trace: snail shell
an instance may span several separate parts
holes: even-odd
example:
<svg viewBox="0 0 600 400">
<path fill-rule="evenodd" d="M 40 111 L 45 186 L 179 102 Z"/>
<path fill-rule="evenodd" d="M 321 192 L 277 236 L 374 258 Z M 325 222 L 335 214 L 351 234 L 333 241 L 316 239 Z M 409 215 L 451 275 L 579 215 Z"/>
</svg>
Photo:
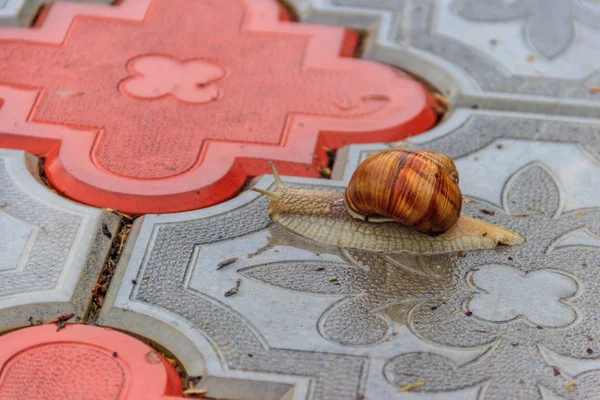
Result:
<svg viewBox="0 0 600 400">
<path fill-rule="evenodd" d="M 459 175 L 454 162 L 446 155 L 426 150 L 417 152 L 395 149 L 378 153 L 367 158 L 358 166 L 351 179 L 345 192 L 345 203 L 349 213 L 355 218 L 371 222 L 384 222 L 395 221 L 424 233 L 435 234 L 446 231 L 458 221 L 462 205 L 462 195 L 458 185 Z"/>
<path fill-rule="evenodd" d="M 323 244 L 337 247 L 376 252 L 420 254 L 433 254 L 492 249 L 500 245 L 518 245 L 524 243 L 524 238 L 511 230 L 462 215 L 452 227 L 443 233 L 434 236 L 426 234 L 396 222 L 372 223 L 352 217 L 344 205 L 344 193 L 293 188 L 285 186 L 272 163 L 270 163 L 275 181 L 275 191 L 270 191 L 258 188 L 251 189 L 265 195 L 270 199 L 268 213 L 272 220 L 290 231 L 303 237 Z"/>
</svg>

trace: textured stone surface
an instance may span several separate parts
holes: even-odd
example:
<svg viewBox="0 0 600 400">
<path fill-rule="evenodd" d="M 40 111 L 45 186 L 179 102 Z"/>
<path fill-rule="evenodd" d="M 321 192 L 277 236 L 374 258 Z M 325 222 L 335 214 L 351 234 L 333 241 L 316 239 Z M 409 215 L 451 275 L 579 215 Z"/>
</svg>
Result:
<svg viewBox="0 0 600 400">
<path fill-rule="evenodd" d="M 290 0 L 296 7 L 303 21 L 352 26 L 372 31 L 365 57 L 389 62 L 432 81 L 456 104 L 508 110 L 521 110 L 591 116 L 597 116 L 600 96 L 593 88 L 600 86 L 600 49 L 597 45 L 600 35 L 600 7 L 596 1 L 584 0 L 523 0 L 517 1 L 489 0 Z"/>
<path fill-rule="evenodd" d="M 52 1 L 50 0 L 0 0 L 0 26 L 29 26 L 34 20 L 41 6 Z M 67 0 L 71 2 L 79 2 L 112 4 L 114 0 Z M 58 1 L 65 1 L 63 0 L 55 0 Z"/>
<path fill-rule="evenodd" d="M 85 204 L 116 209 L 131 214 L 180 212 L 215 205 L 238 194 L 247 179 L 269 171 L 264 159 L 280 160 L 283 174 L 319 177 L 319 168 L 329 161 L 324 147 L 338 148 L 347 144 L 396 140 L 428 130 L 436 122 L 432 96 L 419 82 L 385 65 L 352 58 L 359 35 L 341 28 L 293 23 L 275 0 L 240 1 L 236 0 L 126 0 L 115 6 L 65 3 L 54 3 L 35 29 L 0 29 L 0 146 L 25 150 L 40 156 L 47 155 L 47 176 L 58 192 Z"/>
<path fill-rule="evenodd" d="M 40 321 L 45 322 L 64 314 L 75 313 L 77 318 L 83 317 L 90 305 L 91 292 L 110 249 L 111 240 L 103 233 L 103 224 L 111 235 L 115 235 L 119 226 L 118 218 L 112 214 L 73 203 L 53 193 L 37 180 L 37 159 L 20 151 L 0 150 L 0 329 L 4 331 Z"/>
<path fill-rule="evenodd" d="M 181 398 L 182 382 L 175 368 L 161 355 L 143 342 L 119 332 L 107 329 L 82 325 L 68 325 L 58 331 L 53 324 L 22 329 L 2 336 L 2 345 L 0 349 L 0 400 L 27 399 L 46 399 L 50 400 L 67 399 L 87 400 L 114 399 L 130 400 L 145 399 L 152 400 Z"/>
<path fill-rule="evenodd" d="M 426 148 L 453 156 L 461 175 L 461 189 L 470 202 L 464 204 L 463 213 L 516 230 L 527 238 L 523 246 L 445 256 L 423 256 L 389 255 L 329 248 L 300 238 L 269 222 L 266 199 L 249 191 L 224 204 L 201 211 L 167 216 L 148 215 L 136 228 L 136 244 L 130 243 L 101 315 L 100 323 L 151 337 L 174 351 L 195 372 L 232 379 L 237 370 L 266 374 L 265 380 L 273 380 L 272 372 L 306 378 L 315 391 L 302 398 L 347 399 L 364 394 L 366 399 L 401 398 L 398 390 L 408 384 L 424 380 L 425 386 L 413 390 L 414 399 L 488 399 L 595 398 L 598 385 L 597 337 L 600 281 L 596 273 L 600 256 L 600 160 L 598 156 L 600 123 L 573 119 L 464 110 L 431 132 L 394 145 L 414 149 Z M 386 145 L 350 146 L 346 164 L 336 165 L 339 181 L 286 178 L 289 185 L 340 191 L 360 160 L 372 153 L 391 147 Z M 227 297 L 223 294 L 234 286 L 237 279 L 242 279 L 238 294 Z M 217 271 L 218 263 L 233 257 L 239 260 Z M 271 177 L 264 177 L 258 185 L 264 188 L 272 185 Z M 566 385 L 572 380 L 578 380 L 574 389 Z"/>
</svg>

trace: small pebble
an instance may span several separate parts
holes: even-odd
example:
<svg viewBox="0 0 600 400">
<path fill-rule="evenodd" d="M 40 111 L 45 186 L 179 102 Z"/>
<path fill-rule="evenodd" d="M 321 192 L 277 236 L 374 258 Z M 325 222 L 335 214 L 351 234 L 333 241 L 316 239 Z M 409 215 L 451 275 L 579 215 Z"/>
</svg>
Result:
<svg viewBox="0 0 600 400">
<path fill-rule="evenodd" d="M 512 341 L 511 344 L 512 346 L 516 346 L 520 344 L 516 341 Z"/>
<path fill-rule="evenodd" d="M 593 350 L 591 348 L 587 348 L 586 351 L 588 354 L 593 354 Z"/>
</svg>

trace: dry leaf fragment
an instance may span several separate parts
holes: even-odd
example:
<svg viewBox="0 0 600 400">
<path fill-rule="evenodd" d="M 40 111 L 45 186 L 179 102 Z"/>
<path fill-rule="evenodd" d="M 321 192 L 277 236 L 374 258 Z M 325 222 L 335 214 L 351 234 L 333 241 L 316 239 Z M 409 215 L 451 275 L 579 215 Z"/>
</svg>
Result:
<svg viewBox="0 0 600 400">
<path fill-rule="evenodd" d="M 66 97 L 79 96 L 84 94 L 86 92 L 79 90 L 60 90 L 62 91 L 57 91 L 57 94 L 61 97 L 65 98 Z"/>
<path fill-rule="evenodd" d="M 581 212 L 571 217 L 572 218 L 578 218 L 586 215 L 587 213 L 584 211 Z"/>
<path fill-rule="evenodd" d="M 565 386 L 565 390 L 567 391 L 571 391 L 574 390 L 577 384 L 577 382 L 576 380 L 572 380 Z"/>
<path fill-rule="evenodd" d="M 184 397 L 191 398 L 198 396 L 202 396 L 206 394 L 209 391 L 206 389 L 188 389 L 183 392 Z"/>
<path fill-rule="evenodd" d="M 600 92 L 600 87 L 590 87 L 588 90 L 590 94 L 595 94 Z"/>
<path fill-rule="evenodd" d="M 481 212 L 488 215 L 493 216 L 495 215 L 495 211 L 484 209 L 480 209 Z"/>
<path fill-rule="evenodd" d="M 536 60 L 536 56 L 534 55 L 528 55 L 527 57 L 527 61 L 530 62 L 534 62 Z"/>
<path fill-rule="evenodd" d="M 49 324 L 55 323 L 54 324 L 61 322 L 65 322 L 74 317 L 76 315 L 73 313 L 69 313 L 71 314 L 60 315 L 62 316 L 57 317 L 52 320 L 47 323 Z"/>
<path fill-rule="evenodd" d="M 450 105 L 450 103 L 443 95 L 439 93 L 435 93 L 434 96 L 435 100 L 437 101 L 439 105 L 447 109 Z"/>
<path fill-rule="evenodd" d="M 465 197 L 464 196 L 463 201 L 465 204 L 469 204 L 473 202 L 477 203 L 476 202 L 476 201 L 473 200 Z"/>
<path fill-rule="evenodd" d="M 225 267 L 234 263 L 240 259 L 236 257 L 234 257 L 223 261 L 218 264 L 216 270 L 219 270 Z"/>
<path fill-rule="evenodd" d="M 516 214 L 511 214 L 512 217 L 527 217 L 530 215 L 523 213 L 514 213 Z"/>
<path fill-rule="evenodd" d="M 380 94 L 370 94 L 372 95 L 367 95 L 362 97 L 361 99 L 364 101 L 372 100 L 379 101 L 389 101 L 390 99 L 390 97 L 386 95 Z"/>
<path fill-rule="evenodd" d="M 402 392 L 406 392 L 423 387 L 423 386 L 427 383 L 423 381 L 419 381 L 407 385 L 403 387 L 398 391 Z"/>
<path fill-rule="evenodd" d="M 237 278 L 235 287 L 232 288 L 225 292 L 224 295 L 225 297 L 229 297 L 234 295 L 238 293 L 241 283 L 241 279 L 238 279 Z"/>
<path fill-rule="evenodd" d="M 320 167 L 319 170 L 320 173 L 323 177 L 328 179 L 331 178 L 332 172 L 331 168 L 327 167 Z"/>
</svg>

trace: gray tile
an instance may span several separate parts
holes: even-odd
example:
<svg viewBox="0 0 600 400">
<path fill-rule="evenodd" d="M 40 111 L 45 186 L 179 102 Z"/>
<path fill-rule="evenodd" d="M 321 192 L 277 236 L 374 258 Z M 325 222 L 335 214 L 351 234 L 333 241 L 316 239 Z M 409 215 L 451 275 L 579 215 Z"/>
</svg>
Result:
<svg viewBox="0 0 600 400">
<path fill-rule="evenodd" d="M 594 398 L 599 382 L 596 341 L 600 326 L 596 311 L 600 306 L 600 279 L 595 271 L 600 265 L 600 173 L 598 122 L 530 115 L 464 111 L 435 130 L 400 144 L 414 149 L 428 148 L 452 155 L 460 171 L 463 194 L 473 201 L 463 206 L 466 214 L 511 228 L 527 238 L 523 246 L 460 254 L 429 256 L 389 255 L 325 247 L 292 234 L 268 220 L 266 198 L 249 191 L 220 206 L 187 213 L 147 217 L 136 225 L 98 322 L 149 337 L 173 351 L 191 374 L 209 376 L 204 386 L 218 394 L 225 387 L 239 387 L 239 380 L 278 383 L 284 376 L 297 398 L 348 399 L 364 394 L 366 399 L 408 398 L 398 390 L 411 382 L 424 381 L 426 385 L 413 391 L 414 399 L 537 399 L 555 396 Z M 371 152 L 387 149 L 387 145 L 351 146 L 344 171 L 350 175 L 360 159 Z M 344 181 L 283 178 L 289 185 L 343 191 Z M 240 260 L 217 271 L 217 264 L 234 256 Z M 239 293 L 231 297 L 223 296 L 241 278 Z M 272 177 L 266 176 L 257 184 L 263 188 L 272 187 Z M 279 386 L 272 398 L 282 398 L 287 386 Z M 572 379 L 578 382 L 571 392 L 565 388 Z M 252 385 L 241 383 L 250 393 Z M 479 210 L 494 211 L 492 216 Z"/>
<path fill-rule="evenodd" d="M 111 235 L 116 235 L 119 223 L 117 217 L 104 211 L 78 205 L 53 193 L 37 180 L 37 159 L 20 151 L 0 150 L 0 330 L 4 331 L 31 324 L 29 320 L 46 322 L 60 315 L 75 313 L 78 318 L 83 318 L 91 302 L 91 292 L 110 249 L 111 240 L 101 231 L 105 223 Z"/>
<path fill-rule="evenodd" d="M 597 45 L 600 35 L 600 7 L 597 2 L 573 0 L 526 0 L 515 2 L 496 0 L 328 0 L 293 1 L 303 21 L 350 26 L 374 31 L 368 42 L 366 57 L 397 65 L 427 79 L 448 94 L 453 103 L 464 106 L 476 105 L 480 107 L 514 111 L 525 111 L 587 116 L 598 116 L 600 93 L 592 94 L 588 89 L 600 86 L 600 49 Z"/>
</svg>

